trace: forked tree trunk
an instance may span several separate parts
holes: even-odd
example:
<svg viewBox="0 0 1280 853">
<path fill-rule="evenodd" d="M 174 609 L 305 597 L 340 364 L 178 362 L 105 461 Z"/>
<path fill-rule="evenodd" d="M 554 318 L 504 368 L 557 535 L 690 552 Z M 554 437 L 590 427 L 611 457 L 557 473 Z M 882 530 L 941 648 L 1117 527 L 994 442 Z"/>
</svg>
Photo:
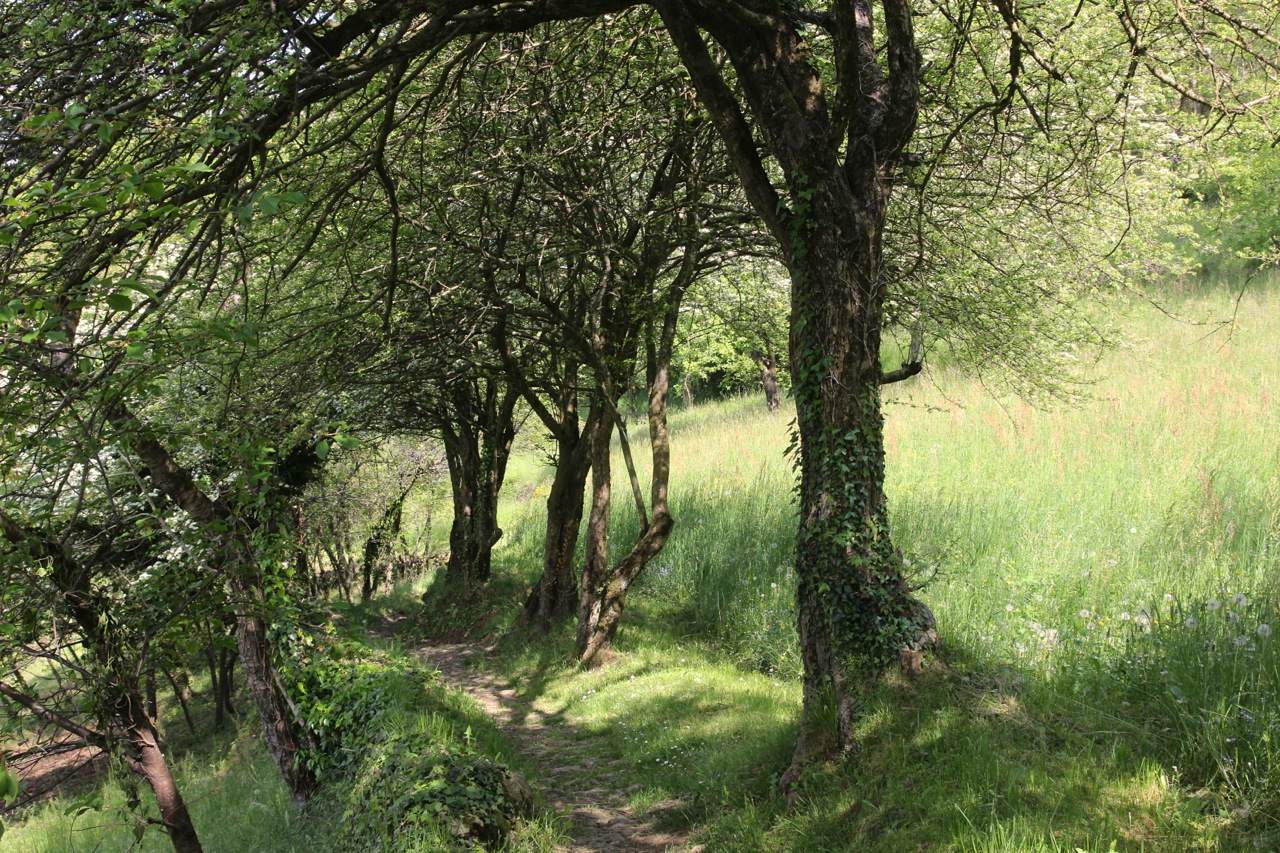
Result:
<svg viewBox="0 0 1280 853">
<path fill-rule="evenodd" d="M 498 500 L 514 436 L 514 409 L 519 396 L 514 389 L 505 389 L 499 399 L 497 383 L 491 380 L 487 385 L 484 401 L 475 401 L 460 391 L 455 406 L 456 423 L 445 423 L 442 431 L 453 496 L 454 517 L 450 533 L 450 554 L 446 569 L 446 581 L 469 596 L 490 579 L 492 549 L 503 534 L 497 523 Z"/>
<path fill-rule="evenodd" d="M 610 446 L 614 419 L 608 417 L 592 441 L 592 504 L 582 582 L 576 649 L 580 661 L 588 667 L 599 665 L 613 642 L 624 609 L 628 590 L 650 561 L 663 549 L 675 525 L 669 510 L 670 447 L 667 420 L 670 366 L 681 300 L 693 280 L 696 246 L 686 246 L 682 268 L 665 293 L 662 326 L 656 344 L 650 336 L 647 354 L 649 439 L 652 465 L 648 518 L 628 455 L 628 466 L 641 523 L 640 536 L 622 560 L 610 568 L 608 560 L 608 534 L 611 498 Z M 608 386 L 597 395 L 592 412 L 608 407 Z"/>
</svg>

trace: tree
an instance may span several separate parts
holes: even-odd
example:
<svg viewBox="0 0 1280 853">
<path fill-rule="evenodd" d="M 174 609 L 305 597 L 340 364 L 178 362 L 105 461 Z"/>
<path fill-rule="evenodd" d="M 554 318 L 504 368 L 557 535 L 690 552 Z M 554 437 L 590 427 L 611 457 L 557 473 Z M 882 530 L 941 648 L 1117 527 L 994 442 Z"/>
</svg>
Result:
<svg viewBox="0 0 1280 853">
<path fill-rule="evenodd" d="M 883 244 L 893 190 L 915 158 L 908 148 L 919 123 L 926 66 L 916 33 L 917 14 L 905 0 L 850 0 L 797 4 L 772 0 L 652 0 L 674 47 L 732 162 L 745 195 L 772 236 L 792 279 L 790 355 L 797 408 L 799 629 L 805 664 L 804 722 L 788 784 L 799 774 L 824 687 L 834 692 L 839 743 L 852 748 L 854 697 L 859 683 L 905 653 L 906 660 L 932 635 L 931 616 L 912 596 L 891 539 L 885 502 L 880 385 L 918 370 L 918 363 L 886 374 L 880 366 L 881 340 L 892 302 Z M 207 222 L 219 204 L 263 204 L 263 184 L 287 140 L 306 140 L 316 118 L 358 99 L 378 72 L 403 64 L 406 79 L 426 70 L 445 45 L 492 33 L 526 31 L 549 21 L 610 15 L 640 4 L 622 0 L 546 0 L 524 4 L 382 0 L 334 8 L 293 1 L 262 10 L 256 2 L 208 4 L 188 12 L 149 5 L 106 20 L 70 0 L 42 11 L 41 27 L 61 15 L 95 24 L 81 28 L 4 27 L 7 57 L 34 57 L 3 85 L 60 107 L 52 112 L 57 141 L 42 140 L 39 127 L 18 146 L 16 177 L 5 190 L 36 212 L 3 229 L 11 238 L 7 266 L 53 271 L 64 302 L 159 219 Z M 1275 82 L 1275 9 L 1244 4 L 1225 9 L 1204 0 L 1105 9 L 1128 51 L 1113 75 L 1115 51 L 1104 52 L 1102 73 L 1067 52 L 1076 20 L 1097 20 L 1093 6 L 934 3 L 923 11 L 950 35 L 946 49 L 979 70 L 992 92 L 954 127 L 982 118 L 997 124 L 1010 113 L 1031 115 L 1044 137 L 1088 138 L 1085 106 L 1101 80 L 1114 84 L 1106 94 L 1122 104 L 1141 67 L 1192 102 L 1258 111 L 1249 86 Z M 197 117 L 213 129 L 197 134 L 129 134 L 130 162 L 205 163 L 209 176 L 184 183 L 130 176 L 154 218 L 143 221 L 121 205 L 108 217 L 70 225 L 63 207 L 125 149 L 85 140 L 90 131 L 141 105 L 186 123 Z M 147 70 L 137 81 L 110 71 L 106 58 L 132 58 Z M 981 42 L 970 39 L 972 20 L 994 21 Z M 1235 57 L 1247 64 L 1250 85 L 1235 85 Z M 1178 75 L 1191 62 L 1205 69 L 1202 81 Z M 59 359 L 63 343 L 45 338 Z"/>
</svg>

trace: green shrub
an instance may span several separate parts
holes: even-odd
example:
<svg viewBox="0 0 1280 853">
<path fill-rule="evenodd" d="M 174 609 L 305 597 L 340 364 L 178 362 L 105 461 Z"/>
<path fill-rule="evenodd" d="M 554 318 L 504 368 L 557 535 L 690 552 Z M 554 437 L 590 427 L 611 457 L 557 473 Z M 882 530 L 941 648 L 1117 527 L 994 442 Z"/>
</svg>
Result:
<svg viewBox="0 0 1280 853">
<path fill-rule="evenodd" d="M 380 742 L 360 769 L 360 773 L 347 798 L 345 841 L 351 849 L 384 853 L 467 845 L 473 841 L 498 842 L 507 836 L 516 818 L 531 815 L 532 798 L 522 778 L 493 760 L 476 752 L 469 743 L 441 745 L 419 731 L 393 735 Z"/>
<path fill-rule="evenodd" d="M 357 770 L 372 741 L 377 739 L 397 714 L 422 703 L 429 688 L 438 682 L 438 675 L 410 659 L 376 655 L 367 649 L 357 650 L 364 657 L 336 658 L 343 649 L 354 656 L 355 650 L 336 644 L 327 653 L 311 656 L 304 665 L 289 669 L 288 687 L 309 736 L 301 759 L 322 783 L 334 776 L 346 776 Z"/>
</svg>

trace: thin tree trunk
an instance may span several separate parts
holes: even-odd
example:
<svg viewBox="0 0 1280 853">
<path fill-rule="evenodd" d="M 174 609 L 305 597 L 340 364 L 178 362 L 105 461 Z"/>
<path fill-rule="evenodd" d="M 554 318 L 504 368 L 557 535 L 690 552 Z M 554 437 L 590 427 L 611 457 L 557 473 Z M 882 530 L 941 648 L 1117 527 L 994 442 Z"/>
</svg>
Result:
<svg viewBox="0 0 1280 853">
<path fill-rule="evenodd" d="M 650 335 L 647 350 L 649 440 L 652 463 L 648 519 L 646 513 L 625 442 L 625 434 L 620 427 L 639 514 L 643 527 L 636 542 L 618 564 L 609 569 L 607 553 L 610 493 L 610 443 L 613 421 L 607 419 L 592 447 L 593 504 L 588 531 L 587 558 L 584 567 L 577 641 L 578 658 L 588 667 L 601 664 L 616 635 L 629 588 L 646 566 L 663 549 L 675 525 L 669 510 L 670 446 L 667 418 L 671 361 L 681 300 L 694 279 L 695 246 L 687 244 L 681 270 L 666 291 L 662 327 L 656 344 Z M 610 390 L 607 380 L 598 401 L 601 409 L 608 405 Z"/>
<path fill-rule="evenodd" d="M 778 379 L 778 358 L 771 348 L 767 348 L 764 352 L 759 354 L 758 360 L 761 368 L 761 380 L 767 408 L 773 414 L 781 409 L 781 397 Z"/>
<path fill-rule="evenodd" d="M 191 697 L 190 680 L 185 670 L 179 669 L 175 672 L 165 667 L 163 672 L 183 713 L 184 719 L 192 735 L 197 733 L 196 727 L 189 708 L 189 702 Z"/>
<path fill-rule="evenodd" d="M 125 735 L 132 752 L 124 757 L 132 770 L 144 778 L 155 795 L 161 822 L 177 853 L 204 853 L 186 804 L 174 780 L 170 768 L 158 743 L 158 737 L 152 721 L 138 707 L 130 716 Z"/>
<path fill-rule="evenodd" d="M 266 622 L 258 614 L 258 602 L 255 590 L 241 589 L 242 599 L 237 607 L 236 620 L 237 644 L 241 663 L 267 746 L 297 806 L 303 807 L 316 789 L 316 780 L 309 768 L 300 760 L 301 740 L 298 733 L 300 721 L 296 720 L 270 659 L 270 650 Z"/>
<path fill-rule="evenodd" d="M 591 443 L 591 461 L 592 499 L 586 534 L 585 553 L 582 575 L 576 645 L 579 658 L 592 644 L 593 632 L 598 623 L 603 603 L 602 591 L 608 572 L 608 541 L 611 512 L 611 461 L 610 454 L 613 425 L 612 419 L 604 418 Z M 592 409 L 605 406 L 605 402 L 597 397 Z M 601 649 L 597 648 L 594 654 L 599 655 Z"/>
</svg>

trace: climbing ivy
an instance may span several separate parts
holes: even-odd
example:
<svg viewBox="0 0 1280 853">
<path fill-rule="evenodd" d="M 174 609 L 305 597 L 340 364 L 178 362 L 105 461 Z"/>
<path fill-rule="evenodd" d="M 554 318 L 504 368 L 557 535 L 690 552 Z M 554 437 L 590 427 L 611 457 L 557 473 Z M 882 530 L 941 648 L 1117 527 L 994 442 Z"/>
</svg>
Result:
<svg viewBox="0 0 1280 853">
<path fill-rule="evenodd" d="M 879 670 L 921 630 L 913 603 L 901 574 L 901 557 L 892 545 L 882 487 L 884 479 L 883 426 L 878 381 L 861 381 L 838 392 L 857 396 L 846 404 L 854 414 L 852 424 L 824 416 L 824 387 L 832 368 L 832 353 L 826 352 L 816 328 L 815 283 L 811 280 L 809 236 L 814 227 L 812 208 L 814 191 L 803 174 L 792 177 L 790 210 L 785 211 L 792 247 L 790 258 L 793 283 L 793 377 L 797 414 L 788 451 L 798 472 L 801 522 L 797 543 L 800 599 L 808 610 L 809 634 L 821 638 L 814 647 L 826 659 L 821 665 L 825 676 L 830 661 L 839 661 L 845 671 Z"/>
</svg>

